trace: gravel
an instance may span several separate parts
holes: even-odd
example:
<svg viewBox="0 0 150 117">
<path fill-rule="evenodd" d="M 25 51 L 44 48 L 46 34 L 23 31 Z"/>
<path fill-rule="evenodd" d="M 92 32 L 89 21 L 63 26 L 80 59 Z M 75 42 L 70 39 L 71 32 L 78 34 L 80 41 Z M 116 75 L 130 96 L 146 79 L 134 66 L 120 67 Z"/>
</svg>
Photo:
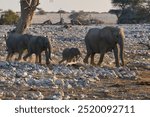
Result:
<svg viewBox="0 0 150 117">
<path fill-rule="evenodd" d="M 126 66 L 118 68 L 114 67 L 114 58 L 112 53 L 108 53 L 105 57 L 105 59 L 101 67 L 97 67 L 86 64 L 86 65 L 82 62 L 82 58 L 75 64 L 66 64 L 64 63 L 60 65 L 58 63 L 61 59 L 62 55 L 61 54 L 63 49 L 67 47 L 78 47 L 81 52 L 84 58 L 86 51 L 85 47 L 84 40 L 85 35 L 90 28 L 95 27 L 102 28 L 107 25 L 93 26 L 95 25 L 89 26 L 74 26 L 69 29 L 65 29 L 60 26 L 48 26 L 50 25 L 44 26 L 34 25 L 29 28 L 28 33 L 35 35 L 43 35 L 47 34 L 50 39 L 52 47 L 52 58 L 53 60 L 50 66 L 36 64 L 33 62 L 23 62 L 25 61 L 20 62 L 12 60 L 11 62 L 6 62 L 5 60 L 7 53 L 5 50 L 6 46 L 2 37 L 8 30 L 13 29 L 13 26 L 3 26 L 3 28 L 0 28 L 0 42 L 1 46 L 0 53 L 0 86 L 3 85 L 3 89 L 4 90 L 0 89 L 0 99 L 48 99 L 55 100 L 68 99 L 72 99 L 71 96 L 73 95 L 65 93 L 65 91 L 73 89 L 84 89 L 92 87 L 94 83 L 99 82 L 104 79 L 111 79 L 132 80 L 136 80 L 139 78 L 138 73 L 138 69 L 150 70 L 150 51 L 148 47 L 143 44 L 150 43 L 149 39 L 149 35 L 150 25 L 148 24 L 144 24 L 142 25 L 139 24 L 135 25 L 116 25 L 124 28 L 126 37 L 125 42 L 125 50 Z M 54 93 L 47 95 L 41 91 L 38 91 L 21 94 L 21 96 L 14 91 L 5 91 L 5 84 L 7 87 L 13 86 L 16 88 L 17 86 L 21 87 L 25 87 L 28 89 L 32 88 L 36 89 L 43 88 L 51 90 Z M 81 99 L 87 99 L 88 95 L 84 94 L 80 94 L 73 97 L 81 97 Z M 109 90 L 106 89 L 104 92 L 109 94 Z M 99 58 L 99 56 L 96 56 L 96 62 Z M 131 57 L 134 56 L 134 59 Z"/>
</svg>

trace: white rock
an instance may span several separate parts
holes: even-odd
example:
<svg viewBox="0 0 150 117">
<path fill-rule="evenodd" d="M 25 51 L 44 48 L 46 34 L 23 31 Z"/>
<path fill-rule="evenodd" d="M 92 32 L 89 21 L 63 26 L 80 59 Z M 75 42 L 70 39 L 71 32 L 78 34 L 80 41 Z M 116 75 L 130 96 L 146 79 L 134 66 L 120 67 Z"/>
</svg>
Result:
<svg viewBox="0 0 150 117">
<path fill-rule="evenodd" d="M 64 80 L 61 79 L 57 79 L 53 82 L 55 82 L 55 85 L 64 86 Z"/>
<path fill-rule="evenodd" d="M 23 73 L 23 77 L 26 77 L 28 74 L 29 73 L 25 72 Z"/>
</svg>

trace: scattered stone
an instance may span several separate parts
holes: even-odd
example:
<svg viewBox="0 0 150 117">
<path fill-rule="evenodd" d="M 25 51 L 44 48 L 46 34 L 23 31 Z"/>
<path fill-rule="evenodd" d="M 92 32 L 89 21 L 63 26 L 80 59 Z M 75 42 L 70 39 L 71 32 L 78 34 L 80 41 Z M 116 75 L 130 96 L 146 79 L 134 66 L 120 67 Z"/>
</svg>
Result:
<svg viewBox="0 0 150 117">
<path fill-rule="evenodd" d="M 105 58 L 102 64 L 103 67 L 96 66 L 96 67 L 89 64 L 84 64 L 83 59 L 86 53 L 85 49 L 84 38 L 86 34 L 89 29 L 95 27 L 94 25 L 88 26 L 73 26 L 67 29 L 64 29 L 60 26 L 49 26 L 45 25 L 41 27 L 41 26 L 37 25 L 31 26 L 28 31 L 30 34 L 39 35 L 45 35 L 42 33 L 46 33 L 50 38 L 53 51 L 52 52 L 52 58 L 53 60 L 51 65 L 49 66 L 27 62 L 20 62 L 12 60 L 13 61 L 7 62 L 5 61 L 7 52 L 3 49 L 7 46 L 2 38 L 0 38 L 0 43 L 2 48 L 0 50 L 0 55 L 1 59 L 0 64 L 0 88 L 5 91 L 0 91 L 0 99 L 45 99 L 51 99 L 55 100 L 60 99 L 75 99 L 78 95 L 82 99 L 87 99 L 89 95 L 83 94 L 75 94 L 76 89 L 84 89 L 88 88 L 92 89 L 95 83 L 94 89 L 100 88 L 98 87 L 97 83 L 101 83 L 101 80 L 123 80 L 136 80 L 138 77 L 138 71 L 142 69 L 143 70 L 150 70 L 149 58 L 150 56 L 149 48 L 144 44 L 149 44 L 149 27 L 150 25 L 146 24 L 138 25 L 121 25 L 125 30 L 126 37 L 125 40 L 125 59 L 128 63 L 124 67 L 114 68 L 114 57 L 112 52 L 106 54 Z M 69 64 L 70 65 L 63 64 L 59 65 L 58 62 L 62 57 L 62 50 L 67 47 L 76 47 L 80 49 L 83 57 L 79 59 L 77 63 Z M 38 89 L 47 89 L 45 94 L 45 91 L 26 91 L 26 93 L 21 94 L 17 93 L 12 89 L 12 94 L 9 90 L 13 87 L 17 88 L 24 87 L 27 89 L 33 88 Z M 15 28 L 11 26 L 3 26 L 5 27 L 0 29 L 0 37 L 6 32 L 10 29 Z M 100 92 L 100 95 L 108 94 L 112 91 L 108 89 L 104 89 Z M 98 95 L 93 95 L 93 99 L 98 99 Z M 73 93 L 70 94 L 66 93 L 65 95 L 64 91 L 69 91 Z M 102 28 L 106 25 L 100 25 L 96 28 Z M 95 61 L 99 60 L 99 56 L 95 56 Z M 49 95 L 49 90 L 55 91 Z M 138 98 L 141 99 L 141 97 Z"/>
<path fill-rule="evenodd" d="M 150 63 L 137 61 L 135 62 L 129 63 L 128 66 L 131 67 L 141 68 L 145 69 L 150 70 Z"/>
<path fill-rule="evenodd" d="M 1 68 L 6 69 L 10 66 L 9 65 L 8 62 L 2 61 L 0 61 L 0 69 L 3 69 Z"/>
<path fill-rule="evenodd" d="M 64 81 L 61 79 L 56 79 L 54 82 L 56 83 L 54 84 L 62 87 L 64 86 Z"/>
<path fill-rule="evenodd" d="M 28 99 L 35 100 L 39 100 L 44 99 L 44 97 L 41 92 L 38 91 L 38 92 L 29 93 L 27 96 Z"/>
<path fill-rule="evenodd" d="M 48 78 L 40 79 L 32 79 L 34 78 L 30 79 L 26 81 L 29 86 L 37 86 L 41 87 L 39 86 L 44 87 L 50 87 L 54 85 L 54 83 L 52 79 L 46 79 Z"/>
</svg>

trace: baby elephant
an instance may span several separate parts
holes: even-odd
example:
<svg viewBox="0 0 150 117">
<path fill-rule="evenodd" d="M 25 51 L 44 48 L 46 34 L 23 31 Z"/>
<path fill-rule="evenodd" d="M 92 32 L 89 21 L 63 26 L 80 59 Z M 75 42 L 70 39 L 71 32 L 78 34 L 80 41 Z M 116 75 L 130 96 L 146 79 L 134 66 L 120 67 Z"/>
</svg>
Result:
<svg viewBox="0 0 150 117">
<path fill-rule="evenodd" d="M 81 57 L 81 54 L 78 48 L 66 48 L 64 49 L 62 54 L 63 58 L 59 63 L 60 64 L 66 60 L 67 62 L 76 61 Z"/>
<path fill-rule="evenodd" d="M 51 63 L 49 61 L 50 58 L 51 60 L 51 46 L 48 38 L 47 37 L 39 36 L 32 36 L 30 39 L 28 46 L 28 52 L 23 58 L 26 62 L 26 59 L 34 53 L 36 56 L 36 62 L 42 63 L 41 62 L 41 54 L 44 50 L 45 52 L 46 60 L 46 64 L 47 64 Z"/>
</svg>

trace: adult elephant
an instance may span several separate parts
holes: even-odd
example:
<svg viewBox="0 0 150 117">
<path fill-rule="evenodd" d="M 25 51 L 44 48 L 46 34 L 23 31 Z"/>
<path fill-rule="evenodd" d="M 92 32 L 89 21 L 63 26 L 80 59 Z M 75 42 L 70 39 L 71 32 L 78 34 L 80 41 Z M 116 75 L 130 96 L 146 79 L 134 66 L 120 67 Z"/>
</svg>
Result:
<svg viewBox="0 0 150 117">
<path fill-rule="evenodd" d="M 28 48 L 28 44 L 30 40 L 31 35 L 27 34 L 19 34 L 11 32 L 8 32 L 8 36 L 6 35 L 5 34 L 6 45 L 8 53 L 6 60 L 9 61 L 15 53 L 19 53 L 19 54 L 18 58 L 14 59 L 17 60 L 19 61 L 22 57 L 23 52 Z"/>
<path fill-rule="evenodd" d="M 28 53 L 22 58 L 26 61 L 27 58 L 33 54 L 37 55 L 36 56 L 36 63 L 41 63 L 41 57 L 42 59 L 41 54 L 44 50 L 45 52 L 46 64 L 49 64 L 50 63 L 49 58 L 51 61 L 51 46 L 50 42 L 48 38 L 43 36 L 32 36 L 30 39 L 29 43 L 28 44 L 28 49 L 27 47 Z"/>
<path fill-rule="evenodd" d="M 120 66 L 119 61 L 119 51 L 118 44 L 120 48 L 120 56 L 122 64 L 123 67 L 124 63 L 124 55 L 123 57 L 124 51 L 124 38 L 125 38 L 123 29 L 121 28 L 108 26 L 106 27 L 102 28 L 104 29 L 93 28 L 89 30 L 85 37 L 85 41 L 87 52 L 87 54 L 84 60 L 83 59 L 84 63 L 88 63 L 88 59 L 91 55 L 91 64 L 95 65 L 94 60 L 94 56 L 96 53 L 100 53 L 101 55 L 99 61 L 97 65 L 100 65 L 102 63 L 105 52 L 106 53 L 113 50 L 114 52 L 116 67 L 118 67 Z"/>
</svg>

